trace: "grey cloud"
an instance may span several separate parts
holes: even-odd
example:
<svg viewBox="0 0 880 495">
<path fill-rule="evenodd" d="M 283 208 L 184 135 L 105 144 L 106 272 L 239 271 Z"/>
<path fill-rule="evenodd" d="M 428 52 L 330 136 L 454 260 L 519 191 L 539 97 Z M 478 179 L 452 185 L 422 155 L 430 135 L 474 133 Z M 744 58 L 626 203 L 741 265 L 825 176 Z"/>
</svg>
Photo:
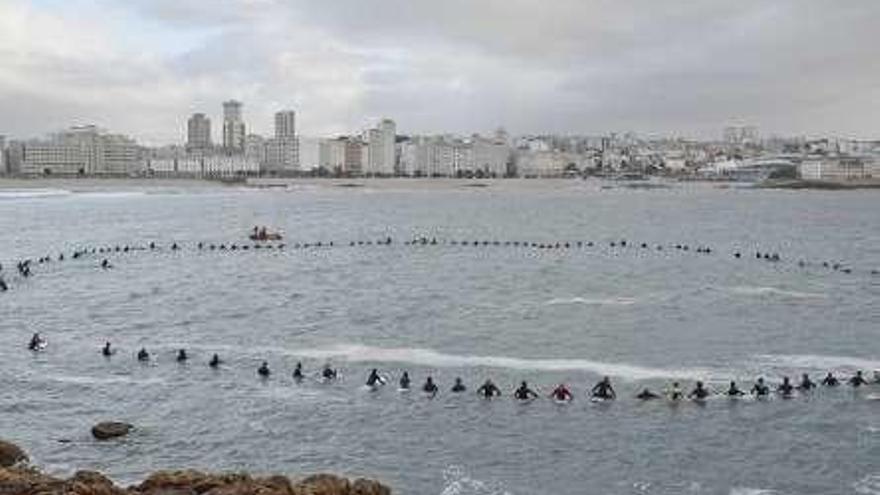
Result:
<svg viewBox="0 0 880 495">
<path fill-rule="evenodd" d="M 395 117 L 402 132 L 480 132 L 503 124 L 515 132 L 597 132 L 623 129 L 714 136 L 729 120 L 752 122 L 768 132 L 866 134 L 877 132 L 872 109 L 880 84 L 880 65 L 875 63 L 880 4 L 871 0 L 840 2 L 820 0 L 665 2 L 648 1 L 524 0 L 371 0 L 335 0 L 329 3 L 306 0 L 133 0 L 125 4 L 131 15 L 164 29 L 203 33 L 200 45 L 169 56 L 144 45 L 145 60 L 125 51 L 93 64 L 35 53 L 29 63 L 16 65 L 18 83 L 50 74 L 26 93 L 43 113 L 52 111 L 47 100 L 75 110 L 90 101 L 97 113 L 140 135 L 180 140 L 179 122 L 194 108 L 214 114 L 225 97 L 244 98 L 248 120 L 257 131 L 268 131 L 274 109 L 293 106 L 299 111 L 302 132 L 309 134 L 352 131 L 381 116 Z M 131 98 L 141 115 L 136 119 L 119 110 L 128 107 Z M 0 78 L 0 98 L 14 90 Z M 101 90 L 108 98 L 106 105 L 94 96 Z M 36 123 L 17 127 L 33 132 Z M 50 96 L 51 84 L 62 88 Z M 11 68 L 0 56 L 0 68 Z"/>
</svg>

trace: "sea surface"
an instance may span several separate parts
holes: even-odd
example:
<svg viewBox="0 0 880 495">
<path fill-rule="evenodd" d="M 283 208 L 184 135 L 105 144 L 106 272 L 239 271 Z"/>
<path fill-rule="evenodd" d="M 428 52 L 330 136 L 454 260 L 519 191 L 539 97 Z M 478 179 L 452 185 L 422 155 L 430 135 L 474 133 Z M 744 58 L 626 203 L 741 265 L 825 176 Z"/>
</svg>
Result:
<svg viewBox="0 0 880 495">
<path fill-rule="evenodd" d="M 121 482 L 136 482 L 155 469 L 186 467 L 291 474 L 327 471 L 381 479 L 401 494 L 467 495 L 536 494 L 879 494 L 880 486 L 880 387 L 825 389 L 789 400 L 638 403 L 632 396 L 646 386 L 659 391 L 677 379 L 688 390 L 697 378 L 720 390 L 732 378 L 748 388 L 759 375 L 776 384 L 783 376 L 880 370 L 880 277 L 870 270 L 880 270 L 880 195 L 875 191 L 772 191 L 685 184 L 646 190 L 572 181 L 544 187 L 450 185 L 442 188 L 301 186 L 288 189 L 111 187 L 80 193 L 58 190 L 0 190 L 0 259 L 10 290 L 0 295 L 0 437 L 20 444 L 50 473 L 97 468 Z M 545 396 L 560 381 L 571 385 L 576 399 L 566 406 L 544 399 L 519 404 L 508 396 L 523 379 Z M 96 442 L 88 434 L 93 423 L 109 419 L 132 422 L 137 432 L 120 441 Z M 254 224 L 284 231 L 285 249 L 240 249 Z M 488 377 L 501 386 L 507 397 L 490 401 L 447 391 L 457 376 L 473 389 Z M 431 374 L 442 389 L 436 397 L 397 392 L 396 379 L 408 369 L 416 388 Z M 590 403 L 586 390 L 607 373 L 621 396 L 614 402 Z M 146 245 L 154 240 L 161 249 L 70 258 L 74 249 Z M 377 391 L 366 391 L 363 382 L 373 366 L 393 382 Z M 327 361 L 341 371 L 338 383 L 321 383 L 313 374 Z M 48 338 L 47 350 L 34 354 L 24 348 L 33 331 Z M 33 277 L 15 275 L 15 260 L 33 258 Z M 290 371 L 301 360 L 309 378 L 297 385 Z M 153 354 L 150 364 L 139 364 L 133 356 L 143 346 Z M 205 366 L 213 352 L 226 361 L 218 371 Z M 756 260 L 755 251 L 780 254 L 780 262 Z M 265 360 L 274 374 L 259 380 L 255 370 Z M 109 360 L 99 354 L 105 340 L 118 350 Z M 174 362 L 178 348 L 187 348 L 189 363 Z M 114 268 L 98 267 L 106 257 Z"/>
</svg>

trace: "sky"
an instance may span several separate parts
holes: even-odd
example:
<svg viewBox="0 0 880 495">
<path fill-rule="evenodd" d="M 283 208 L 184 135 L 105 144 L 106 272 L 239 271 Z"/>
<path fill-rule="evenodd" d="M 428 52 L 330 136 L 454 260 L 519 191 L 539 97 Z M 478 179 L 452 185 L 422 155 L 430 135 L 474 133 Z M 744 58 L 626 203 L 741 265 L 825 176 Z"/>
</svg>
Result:
<svg viewBox="0 0 880 495">
<path fill-rule="evenodd" d="M 275 110 L 296 109 L 298 133 L 310 136 L 357 132 L 388 116 L 397 122 L 399 133 L 413 134 L 490 132 L 501 125 L 512 133 L 598 134 L 631 131 L 649 135 L 718 138 L 726 125 L 756 125 L 762 134 L 880 138 L 880 0 L 607 0 L 0 0 L 0 133 L 16 139 L 38 136 L 74 125 L 92 123 L 152 145 L 183 142 L 187 117 L 197 111 L 212 118 L 215 140 L 219 133 L 222 101 L 232 98 L 243 101 L 249 132 L 270 134 Z"/>
</svg>

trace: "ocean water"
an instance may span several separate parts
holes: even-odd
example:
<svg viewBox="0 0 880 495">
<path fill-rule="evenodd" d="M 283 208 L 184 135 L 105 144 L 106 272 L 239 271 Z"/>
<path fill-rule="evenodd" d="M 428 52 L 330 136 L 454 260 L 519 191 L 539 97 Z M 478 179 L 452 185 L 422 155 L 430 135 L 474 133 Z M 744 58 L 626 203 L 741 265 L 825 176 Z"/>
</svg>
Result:
<svg viewBox="0 0 880 495">
<path fill-rule="evenodd" d="M 324 471 L 379 478 L 403 494 L 880 494 L 880 386 L 826 390 L 788 400 L 691 403 L 639 403 L 631 397 L 644 387 L 660 389 L 677 379 L 688 389 L 697 378 L 718 389 L 732 378 L 747 386 L 759 375 L 775 383 L 784 375 L 880 370 L 880 275 L 880 196 L 875 192 L 770 191 L 682 185 L 660 190 L 604 189 L 591 182 L 573 181 L 548 187 L 519 187 L 512 183 L 484 187 L 299 187 L 288 190 L 123 188 L 77 193 L 49 189 L 0 191 L 0 261 L 12 290 L 0 294 L 0 437 L 22 444 L 49 472 L 100 469 L 121 482 L 135 482 L 154 469 L 187 467 L 291 474 Z M 393 385 L 371 393 L 362 384 L 372 366 L 394 381 L 407 369 L 416 387 L 430 374 L 442 388 L 438 397 L 399 393 Z M 242 245 L 255 223 L 281 229 L 286 235 L 284 250 L 197 250 L 196 242 Z M 516 404 L 508 395 L 524 379 L 544 395 L 558 382 L 569 383 L 576 395 L 569 406 L 545 400 Z M 74 248 L 145 244 L 155 240 L 163 249 L 106 255 L 114 269 L 100 270 L 98 256 L 69 259 Z M 92 423 L 108 419 L 130 421 L 138 430 L 122 441 L 96 442 L 88 434 Z M 458 375 L 473 389 L 490 376 L 508 396 L 492 402 L 447 392 Z M 621 398 L 613 403 L 590 403 L 585 390 L 607 373 Z M 53 262 L 33 265 L 34 276 L 25 280 L 13 274 L 15 259 L 49 255 Z M 311 375 L 328 360 L 342 372 L 338 383 L 322 384 Z M 24 348 L 33 331 L 48 337 L 49 348 L 35 355 Z M 297 385 L 289 374 L 300 360 L 311 378 Z M 560 244 L 559 249 L 505 246 L 506 241 Z M 151 364 L 137 364 L 133 355 L 144 346 L 154 355 Z M 220 370 L 210 370 L 205 363 L 215 351 L 226 361 Z M 755 260 L 754 251 L 780 253 L 779 263 Z M 274 372 L 269 380 L 257 379 L 256 368 L 265 360 Z M 173 358 L 178 348 L 186 347 L 191 361 L 181 366 Z M 436 237 L 438 245 L 405 245 L 404 240 Z M 98 352 L 107 339 L 118 352 L 109 360 Z M 852 269 L 851 274 L 822 267 L 824 261 Z M 365 244 L 391 236 L 391 246 Z M 712 247 L 712 254 L 696 254 L 697 246 Z"/>
</svg>

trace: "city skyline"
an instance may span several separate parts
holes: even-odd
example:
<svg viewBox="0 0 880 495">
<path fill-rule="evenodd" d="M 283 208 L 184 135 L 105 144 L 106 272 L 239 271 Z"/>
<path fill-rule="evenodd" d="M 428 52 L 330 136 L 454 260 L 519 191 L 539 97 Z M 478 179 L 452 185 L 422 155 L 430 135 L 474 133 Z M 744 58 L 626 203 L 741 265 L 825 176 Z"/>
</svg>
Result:
<svg viewBox="0 0 880 495">
<path fill-rule="evenodd" d="M 660 12 L 653 2 L 601 3 L 562 0 L 549 7 L 533 2 L 379 2 L 370 6 L 348 1 L 322 5 L 264 0 L 110 2 L 106 0 L 10 0 L 0 6 L 0 107 L 5 109 L 0 132 L 15 139 L 36 136 L 73 125 L 95 123 L 154 145 L 181 142 L 190 114 L 204 111 L 220 130 L 223 122 L 214 109 L 219 102 L 234 99 L 247 103 L 247 121 L 255 134 L 271 135 L 274 111 L 287 108 L 296 110 L 301 134 L 314 136 L 349 134 L 391 115 L 405 133 L 418 134 L 486 132 L 503 124 L 513 134 L 594 134 L 631 130 L 641 134 L 718 138 L 718 129 L 732 122 L 755 125 L 768 135 L 835 135 L 862 138 L 877 137 L 876 101 L 880 101 L 880 68 L 872 63 L 880 5 L 875 2 L 811 2 L 664 3 Z"/>
</svg>

